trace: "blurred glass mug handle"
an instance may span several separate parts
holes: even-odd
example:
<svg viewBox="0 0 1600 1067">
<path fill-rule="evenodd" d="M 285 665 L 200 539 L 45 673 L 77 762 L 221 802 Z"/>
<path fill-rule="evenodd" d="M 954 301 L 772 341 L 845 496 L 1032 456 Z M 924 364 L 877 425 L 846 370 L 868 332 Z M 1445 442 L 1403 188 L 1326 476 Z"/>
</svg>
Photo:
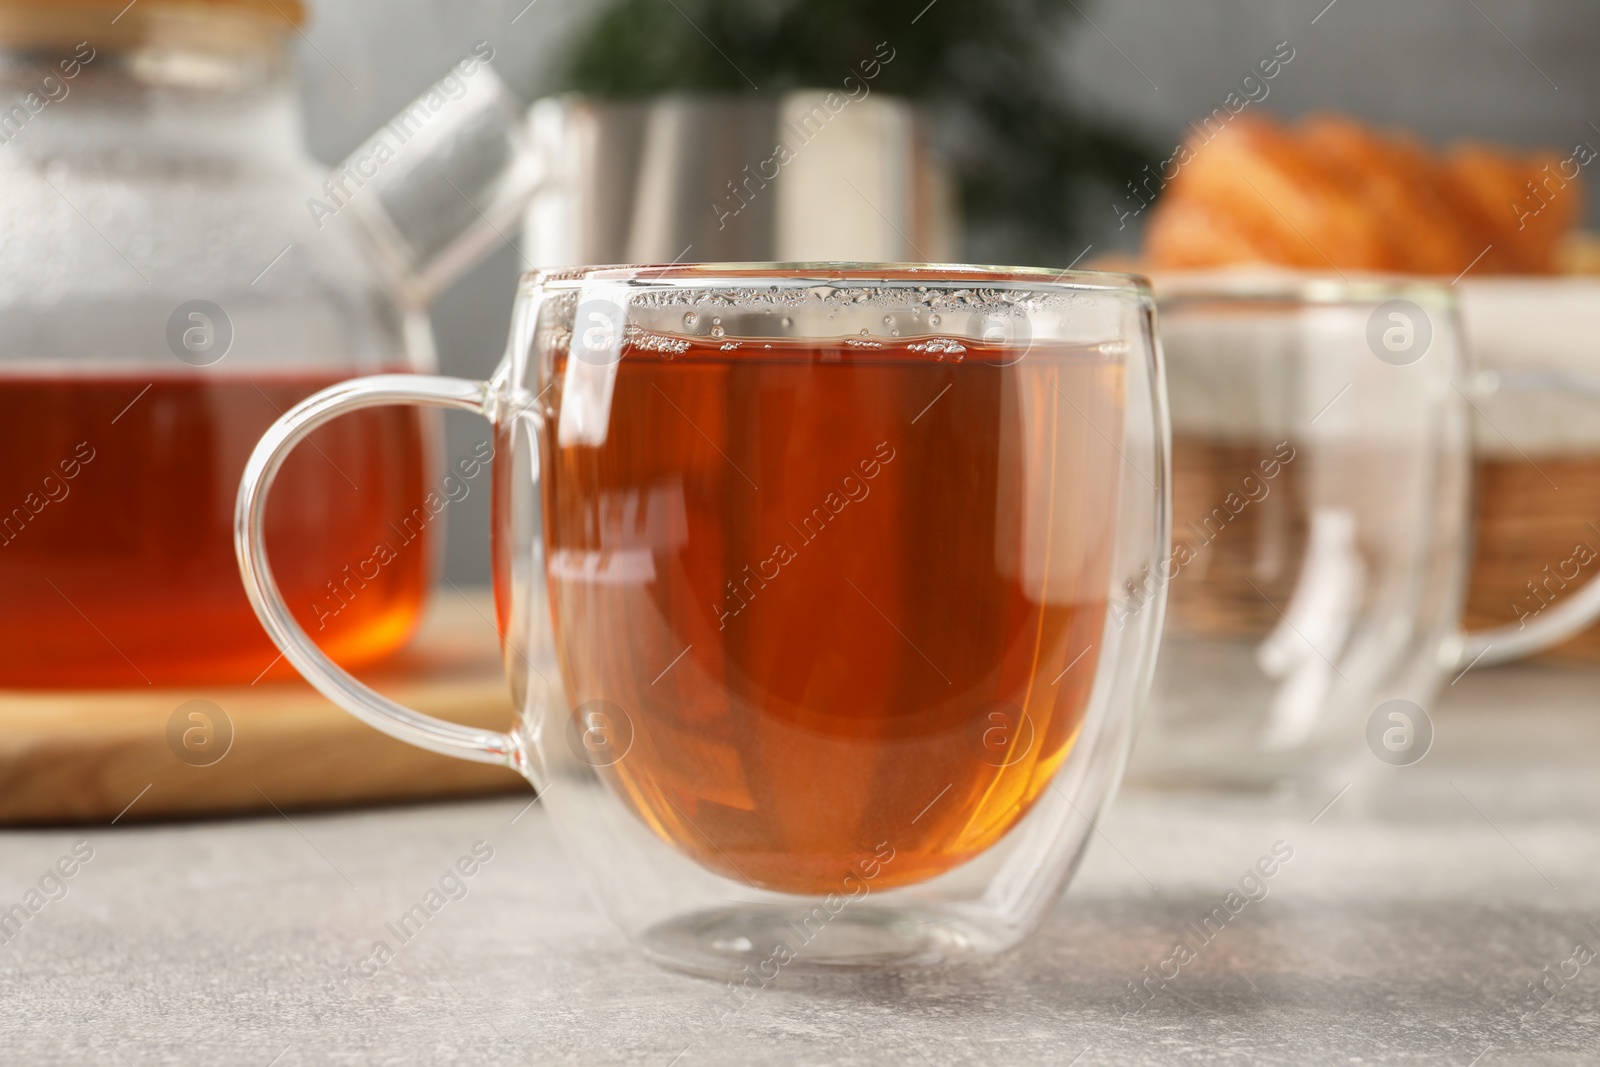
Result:
<svg viewBox="0 0 1600 1067">
<path fill-rule="evenodd" d="M 1502 664 L 1533 655 L 1581 633 L 1600 619 L 1600 576 L 1587 582 L 1568 597 L 1538 613 L 1537 617 L 1517 623 L 1461 635 L 1454 660 L 1446 665 L 1454 670 L 1463 670 L 1470 666 Z M 1600 378 L 1554 371 L 1483 371 L 1474 378 L 1473 391 L 1481 397 L 1500 392 L 1564 392 L 1600 402 Z"/>
<path fill-rule="evenodd" d="M 334 169 L 310 207 L 320 229 L 331 216 L 343 214 L 392 285 L 397 300 L 409 310 L 423 310 L 449 285 L 520 228 L 522 214 L 549 170 L 524 117 L 525 106 L 489 65 L 494 52 L 480 43 L 447 74 L 372 135 Z M 416 404 L 474 411 L 495 422 L 488 383 L 438 376 L 404 374 L 369 377 L 340 384 L 307 398 L 271 427 L 253 452 L 243 474 L 235 511 L 235 544 L 246 592 L 262 623 L 292 665 L 323 694 L 370 725 L 398 739 L 443 754 L 522 769 L 522 752 L 512 734 L 463 727 L 414 712 L 365 686 L 325 655 L 295 620 L 284 601 L 266 556 L 263 524 L 268 491 L 288 453 L 317 427 L 346 413 L 377 405 Z"/>
<path fill-rule="evenodd" d="M 271 484 L 291 450 L 318 427 L 340 416 L 363 408 L 400 404 L 430 405 L 476 412 L 495 424 L 494 394 L 489 383 L 439 376 L 396 374 L 361 378 L 325 389 L 295 406 L 266 432 L 249 459 L 242 478 L 235 511 L 234 538 L 245 590 L 260 620 L 292 665 L 321 693 L 374 728 L 403 741 L 442 754 L 524 770 L 523 750 L 512 734 L 464 727 L 415 712 L 389 699 L 357 680 L 321 651 L 294 618 L 281 593 L 266 555 L 264 517 Z"/>
</svg>

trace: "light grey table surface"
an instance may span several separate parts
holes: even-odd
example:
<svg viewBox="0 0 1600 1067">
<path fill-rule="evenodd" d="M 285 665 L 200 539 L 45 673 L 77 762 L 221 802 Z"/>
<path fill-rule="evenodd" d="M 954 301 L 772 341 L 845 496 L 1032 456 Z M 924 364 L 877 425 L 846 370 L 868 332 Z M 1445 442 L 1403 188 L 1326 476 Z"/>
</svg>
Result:
<svg viewBox="0 0 1600 1067">
<path fill-rule="evenodd" d="M 94 854 L 0 951 L 0 1063 L 293 1065 L 323 1063 L 631 1064 L 814 1064 L 1399 1063 L 1440 1064 L 1579 1063 L 1600 1061 L 1600 963 L 1568 964 L 1578 943 L 1600 952 L 1600 671 L 1521 668 L 1472 672 L 1440 700 L 1433 752 L 1410 769 L 1379 766 L 1312 822 L 1332 796 L 1218 796 L 1124 791 L 1077 878 L 1044 929 L 1016 954 L 988 971 L 773 986 L 739 1009 L 718 984 L 664 972 L 639 959 L 587 901 L 538 806 L 519 799 L 231 821 L 0 833 L 0 908 L 18 901 L 81 839 Z M 1159 967 L 1174 945 L 1279 840 L 1295 850 L 1261 901 L 1249 905 L 1140 1011 L 1129 1016 L 1128 983 Z M 480 840 L 494 857 L 373 979 L 354 971 L 385 929 Z M 1555 993 L 1538 1011 L 1529 983 L 1564 970 L 1575 977 L 1548 979 Z"/>
</svg>

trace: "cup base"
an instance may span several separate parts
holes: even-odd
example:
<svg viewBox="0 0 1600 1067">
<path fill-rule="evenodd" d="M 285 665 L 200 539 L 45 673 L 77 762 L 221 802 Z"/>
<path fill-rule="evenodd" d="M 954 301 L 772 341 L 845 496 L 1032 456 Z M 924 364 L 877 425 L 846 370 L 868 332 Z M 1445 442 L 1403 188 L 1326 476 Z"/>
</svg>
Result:
<svg viewBox="0 0 1600 1067">
<path fill-rule="evenodd" d="M 919 969 L 991 956 L 1007 947 L 954 918 L 902 909 L 847 907 L 831 913 L 820 901 L 789 905 L 735 905 L 696 912 L 659 923 L 637 937 L 641 949 L 657 963 L 696 975 L 764 986 L 782 976 Z"/>
</svg>

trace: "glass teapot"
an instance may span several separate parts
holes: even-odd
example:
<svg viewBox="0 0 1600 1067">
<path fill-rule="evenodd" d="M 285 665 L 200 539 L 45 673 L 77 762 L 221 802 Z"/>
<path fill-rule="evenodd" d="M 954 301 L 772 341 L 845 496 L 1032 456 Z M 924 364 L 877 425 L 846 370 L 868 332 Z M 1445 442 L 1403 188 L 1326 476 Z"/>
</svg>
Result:
<svg viewBox="0 0 1600 1067">
<path fill-rule="evenodd" d="M 298 2 L 44 4 L 5 0 L 0 12 L 0 137 L 0 642 L 0 687 L 249 682 L 273 666 L 275 651 L 259 632 L 234 574 L 227 517 L 235 483 L 257 435 L 294 402 L 326 385 L 371 369 L 420 370 L 433 366 L 424 323 L 409 318 L 348 233 L 318 232 L 302 206 L 303 191 L 323 174 L 302 148 L 284 41 L 300 14 Z M 328 649 L 350 664 L 371 660 L 403 642 L 420 611 L 429 575 L 431 529 L 348 604 L 320 616 L 308 607 L 424 489 L 429 425 L 413 416 L 385 413 L 324 435 L 290 475 L 271 521 L 307 616 Z"/>
<path fill-rule="evenodd" d="M 303 13 L 298 0 L 1 1 L 0 190 L 0 664 L 0 688 L 242 683 L 290 672 L 257 622 L 240 585 L 231 542 L 231 503 L 250 449 L 277 416 L 320 388 L 360 374 L 436 369 L 426 309 L 431 298 L 526 222 L 530 265 L 715 259 L 942 260 L 954 239 L 948 196 L 921 120 L 904 104 L 873 93 L 864 74 L 839 92 L 791 93 L 768 104 L 690 97 L 617 104 L 562 96 L 525 108 L 487 66 L 494 50 L 483 43 L 328 175 L 303 150 L 286 45 Z M 353 668 L 396 650 L 414 630 L 432 581 L 443 513 L 461 480 L 436 466 L 437 424 L 415 409 L 365 411 L 319 430 L 278 476 L 266 538 L 295 617 L 335 661 Z"/>
</svg>

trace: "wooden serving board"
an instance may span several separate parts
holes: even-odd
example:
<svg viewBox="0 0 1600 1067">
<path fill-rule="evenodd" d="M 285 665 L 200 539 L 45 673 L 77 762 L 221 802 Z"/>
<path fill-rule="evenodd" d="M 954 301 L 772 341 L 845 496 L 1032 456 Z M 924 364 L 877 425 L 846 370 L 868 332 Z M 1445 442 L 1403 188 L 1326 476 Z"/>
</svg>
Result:
<svg viewBox="0 0 1600 1067">
<path fill-rule="evenodd" d="M 0 825 L 87 823 L 263 812 L 528 790 L 528 783 L 508 769 L 439 756 L 389 738 L 341 710 L 300 680 L 232 687 L 0 693 Z M 391 698 L 425 713 L 478 727 L 505 729 L 514 713 L 502 672 L 488 595 L 462 595 L 446 587 L 437 593 L 416 639 L 400 654 L 360 675 Z"/>
</svg>

